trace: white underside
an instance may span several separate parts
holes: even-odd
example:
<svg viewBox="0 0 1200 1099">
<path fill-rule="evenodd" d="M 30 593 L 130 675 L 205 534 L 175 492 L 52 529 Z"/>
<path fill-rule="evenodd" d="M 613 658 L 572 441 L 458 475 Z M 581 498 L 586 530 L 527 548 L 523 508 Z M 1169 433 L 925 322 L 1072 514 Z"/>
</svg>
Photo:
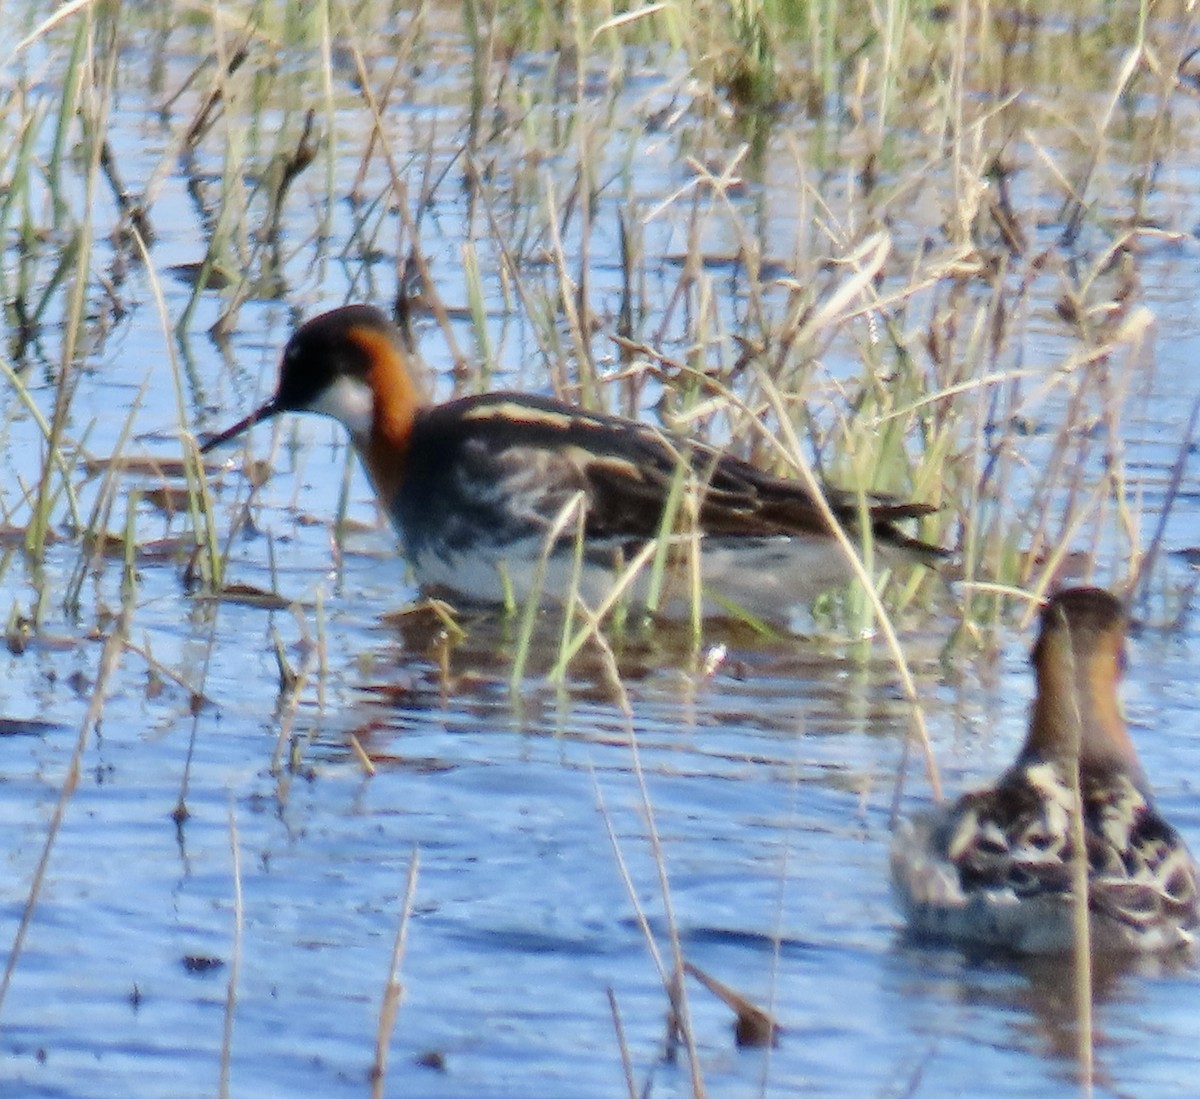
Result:
<svg viewBox="0 0 1200 1099">
<path fill-rule="evenodd" d="M 810 603 L 816 595 L 846 582 L 853 572 L 833 541 L 779 537 L 766 539 L 707 539 L 700 553 L 700 581 L 705 615 L 736 613 L 735 607 L 767 620 L 785 620 L 795 608 Z M 589 606 L 596 608 L 621 580 L 621 569 L 586 561 L 576 583 L 573 555 L 565 548 L 549 557 L 539 586 L 536 564 L 541 546 L 532 540 L 509 548 L 504 557 L 463 554 L 446 559 L 427 553 L 414 563 L 415 579 L 424 587 L 449 589 L 477 602 L 502 603 L 510 599 L 521 605 L 536 591 L 547 601 L 562 603 L 574 587 Z M 685 554 L 682 562 L 667 570 L 661 612 L 684 617 L 691 612 L 694 570 Z M 653 559 L 641 568 L 625 594 L 631 606 L 644 605 L 650 592 Z"/>
</svg>

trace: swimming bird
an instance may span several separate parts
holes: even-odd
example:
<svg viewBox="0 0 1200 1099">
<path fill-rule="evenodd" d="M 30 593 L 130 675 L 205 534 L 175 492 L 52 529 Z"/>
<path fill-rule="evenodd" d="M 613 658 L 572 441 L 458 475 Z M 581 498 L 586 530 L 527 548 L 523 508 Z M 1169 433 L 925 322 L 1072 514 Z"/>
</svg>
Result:
<svg viewBox="0 0 1200 1099">
<path fill-rule="evenodd" d="M 892 886 L 912 930 L 918 937 L 1003 948 L 1028 955 L 1067 952 L 1072 946 L 1073 773 L 1077 757 L 1083 809 L 1092 948 L 1112 952 L 1155 952 L 1192 944 L 1200 918 L 1196 865 L 1183 838 L 1158 811 L 1123 717 L 1117 691 L 1126 663 L 1126 616 L 1120 602 L 1105 590 L 1083 587 L 1060 591 L 1041 610 L 1039 635 L 1032 653 L 1037 686 L 1028 733 L 1018 757 L 993 787 L 965 794 L 954 805 L 929 812 L 897 829 L 891 851 Z"/>
<path fill-rule="evenodd" d="M 378 308 L 356 303 L 319 315 L 298 328 L 284 348 L 275 395 L 250 415 L 203 444 L 205 454 L 263 421 L 285 412 L 320 412 L 344 425 L 396 530 L 416 579 L 426 589 L 446 589 L 470 601 L 497 603 L 523 600 L 535 589 L 561 600 L 575 574 L 576 542 L 581 542 L 579 591 L 594 606 L 622 568 L 667 528 L 675 528 L 668 572 L 679 595 L 693 530 L 699 536 L 702 583 L 719 600 L 770 617 L 850 577 L 850 567 L 815 500 L 798 482 L 774 476 L 710 445 L 628 419 L 595 413 L 541 395 L 501 392 L 462 397 L 442 404 L 426 404 L 408 367 L 406 347 L 399 330 Z M 880 558 L 934 563 L 944 552 L 902 532 L 895 522 L 930 514 L 932 506 L 885 499 L 826 488 L 825 495 L 840 525 L 855 531 L 865 513 Z M 546 548 L 548 568 L 538 589 L 534 566 Z M 574 500 L 582 509 L 582 527 L 567 514 Z"/>
</svg>

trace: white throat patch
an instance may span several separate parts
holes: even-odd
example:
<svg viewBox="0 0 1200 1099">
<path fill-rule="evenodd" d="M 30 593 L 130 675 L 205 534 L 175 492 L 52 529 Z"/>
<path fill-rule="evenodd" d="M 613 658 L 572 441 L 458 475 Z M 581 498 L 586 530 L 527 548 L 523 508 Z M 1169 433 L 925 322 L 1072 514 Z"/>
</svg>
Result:
<svg viewBox="0 0 1200 1099">
<path fill-rule="evenodd" d="M 308 405 L 311 411 L 329 416 L 344 425 L 356 443 L 365 444 L 369 438 L 373 420 L 374 398 L 370 387 L 362 380 L 340 375 Z"/>
</svg>

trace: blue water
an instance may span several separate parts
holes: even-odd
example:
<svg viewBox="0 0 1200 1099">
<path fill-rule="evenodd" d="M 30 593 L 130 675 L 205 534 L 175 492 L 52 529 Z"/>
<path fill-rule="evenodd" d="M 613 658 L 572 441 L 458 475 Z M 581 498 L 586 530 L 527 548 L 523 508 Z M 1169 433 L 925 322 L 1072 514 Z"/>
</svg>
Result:
<svg viewBox="0 0 1200 1099">
<path fill-rule="evenodd" d="M 385 1094 L 439 1097 L 613 1097 L 626 1089 L 608 993 L 616 1000 L 637 1086 L 658 1097 L 692 1095 L 685 1059 L 664 1062 L 667 1002 L 653 953 L 671 965 L 670 925 L 647 820 L 652 813 L 684 958 L 772 1011 L 785 1030 L 772 1051 L 737 1050 L 728 1009 L 694 981 L 686 990 L 709 1095 L 1075 1095 L 1073 1016 L 1066 974 L 906 944 L 885 882 L 889 807 L 909 716 L 885 652 L 818 635 L 765 642 L 709 631 L 730 650 L 710 676 L 674 633 L 630 639 L 619 658 L 633 714 L 626 718 L 588 659 L 563 691 L 545 683 L 548 637 L 516 697 L 507 688 L 514 628 L 479 622 L 441 670 L 434 638 L 380 618 L 415 595 L 337 428 L 292 418 L 254 432 L 250 452 L 274 457 L 274 475 L 257 491 L 253 529 L 233 538 L 229 578 L 298 600 L 295 612 L 202 602 L 187 590 L 182 557 L 139 561 L 130 640 L 190 685 L 158 680 L 139 651 L 126 650 L 106 687 L 101 725 L 90 733 L 0 1015 L 0 1093 L 24 1096 L 212 1096 L 218 1089 L 230 981 L 237 972 L 228 1063 L 233 1095 L 368 1095 L 380 1006 L 412 859 L 420 862 L 399 975 L 404 993 L 390 1047 Z M 224 348 L 206 334 L 228 299 L 205 293 L 183 339 L 164 332 L 153 298 L 158 281 L 173 325 L 191 294 L 168 268 L 203 258 L 204 225 L 170 141 L 200 99 L 193 88 L 163 126 L 157 108 L 209 47 L 201 32 L 179 33 L 165 53 L 131 45 L 110 131 L 125 181 L 139 187 L 168 156 L 148 269 L 133 265 L 115 287 L 124 311 L 93 327 L 67 429 L 93 456 L 110 454 L 130 421 L 124 453 L 179 457 L 179 419 L 169 356 L 180 358 L 185 424 L 198 432 L 231 423 L 270 393 L 278 350 L 299 317 L 355 297 L 387 302 L 408 241 L 394 212 L 344 202 L 366 139 L 366 117 L 346 72 L 337 73 L 338 133 L 330 137 L 335 203 L 324 192 L 325 155 L 295 184 L 284 219 L 285 300 L 251 297 Z M 549 390 L 544 344 L 505 276 L 500 246 L 522 249 L 521 277 L 552 302 L 553 268 L 538 265 L 532 204 L 570 192 L 570 165 L 547 135 L 556 111 L 539 100 L 518 140 L 486 145 L 503 192 L 498 234 L 460 186 L 468 75 L 456 21 L 435 37 L 438 72 L 388 108 L 395 157 L 413 194 L 444 169 L 421 221 L 421 243 L 446 302 L 465 306 L 464 248 L 480 254 L 494 386 Z M 0 736 L 0 942 L 9 956 L 99 673 L 101 641 L 122 601 L 120 560 L 101 562 L 84 578 L 78 612 L 60 605 L 80 558 L 60 511 L 42 574 L 16 551 L 0 553 L 0 606 L 29 615 L 43 592 L 42 629 L 23 653 L 0 652 L 0 715 L 26 734 Z M 1187 165 L 1159 193 L 1162 217 L 1185 235 L 1139 254 L 1140 298 L 1156 318 L 1142 343 L 1113 353 L 1113 383 L 1131 391 L 1116 433 L 1134 528 L 1151 536 L 1198 384 L 1196 178 Z M 948 792 L 987 780 L 1009 761 L 1024 732 L 1029 632 L 1006 622 L 984 654 L 939 661 L 959 590 L 900 624 Z M 1162 560 L 1124 694 L 1135 736 L 1165 812 L 1200 846 L 1192 775 L 1200 773 L 1194 674 L 1200 639 L 1188 607 L 1186 562 Z M 1097 1095 L 1181 1095 L 1199 1071 L 1195 968 L 1143 965 L 1103 976 L 1096 988 Z M 597 82 L 589 121 L 613 127 L 601 156 L 615 181 L 627 173 L 643 216 L 696 177 L 683 158 L 694 119 L 660 133 L 645 118 L 681 100 L 679 59 L 644 57 L 621 89 Z M 777 130 L 760 169 L 731 201 L 781 264 L 819 235 L 789 195 L 804 126 Z M 645 224 L 647 337 L 678 354 L 690 333 L 684 309 L 656 328 L 678 281 L 692 207 L 676 202 Z M 12 525 L 24 522 L 23 490 L 40 476 L 39 434 L 29 415 L 12 404 L 0 434 L 0 497 Z M 1023 383 L 1031 433 L 1017 438 L 1012 499 L 1026 497 L 1066 398 L 1059 373 Z M 1002 367 L 1063 366 L 1070 347 L 1052 313 L 1061 284 L 1048 273 Z M 602 192 L 589 257 L 594 310 L 610 319 L 619 301 L 616 220 L 626 193 L 615 183 Z M 20 366 L 38 408 L 50 415 L 61 339 L 61 294 Z M 857 320 L 823 356 L 815 415 L 829 416 L 828 380 L 855 377 L 868 326 Z M 735 264 L 714 263 L 707 274 L 723 326 L 746 323 L 746 277 Z M 1169 550 L 1200 544 L 1200 482 L 1189 467 L 1165 537 Z M 424 317 L 416 330 L 439 397 L 461 389 L 444 331 Z M 235 452 L 210 475 L 223 535 L 249 492 Z M 697 207 L 706 251 L 718 260 L 737 251 L 737 227 L 705 198 Z M 1097 543 L 1100 580 L 1124 575 L 1113 509 Z M 99 191 L 96 271 L 113 261 L 111 195 Z M 188 530 L 142 503 L 134 524 L 145 542 Z M 280 692 L 275 643 L 308 676 L 295 701 Z M 224 147 L 204 144 L 197 174 L 216 201 Z M 330 530 L 347 468 L 353 532 L 338 546 Z M 160 480 L 132 474 L 120 482 L 108 530 L 124 526 L 129 488 Z M 47 285 L 57 254 L 51 239 L 31 262 L 36 286 Z M 923 805 L 928 789 L 917 761 L 909 763 L 906 805 Z M 549 78 L 538 57 L 516 67 L 533 96 Z M 62 53 L 40 46 L 10 67 L 61 64 Z M 364 195 L 383 194 L 389 176 L 378 158 L 368 168 Z M 479 350 L 469 320 L 449 328 L 464 356 Z M 267 126 L 298 128 L 294 102 L 282 101 Z M 631 404 L 649 416 L 663 390 L 652 381 Z M 268 131 L 245 154 L 256 171 L 274 147 Z M 845 201 L 846 178 L 818 176 L 829 201 Z M 1022 196 L 1036 212 L 1053 208 L 1049 184 Z M 104 488 L 75 477 L 85 516 Z M 6 297 L 22 258 L 4 241 Z M 354 735 L 376 767 L 369 777 L 348 745 Z M 610 346 L 598 336 L 603 371 L 618 369 Z M 910 258 L 920 244 L 899 231 L 895 247 Z M 284 68 L 303 73 L 313 57 L 297 52 Z M 240 870 L 241 925 L 235 905 L 234 845 Z"/>
</svg>

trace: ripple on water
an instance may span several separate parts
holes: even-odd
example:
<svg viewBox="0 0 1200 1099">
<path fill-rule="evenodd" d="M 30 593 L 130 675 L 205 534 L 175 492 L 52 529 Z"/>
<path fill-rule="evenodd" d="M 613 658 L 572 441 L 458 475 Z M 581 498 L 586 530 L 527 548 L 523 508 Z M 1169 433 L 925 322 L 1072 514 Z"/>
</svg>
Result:
<svg viewBox="0 0 1200 1099">
<path fill-rule="evenodd" d="M 204 692 L 197 714 L 182 687 L 152 683 L 144 658 L 128 650 L 106 690 L 102 724 L 89 740 L 0 1020 L 0 1093 L 32 1097 L 206 1099 L 216 1093 L 233 974 L 232 1094 L 365 1096 L 380 1005 L 413 851 L 421 861 L 400 976 L 405 990 L 392 1043 L 388 1094 L 473 1099 L 610 1099 L 625 1089 L 607 993 L 616 999 L 639 1083 L 653 1075 L 653 1099 L 692 1093 L 683 1067 L 661 1063 L 667 1003 L 656 958 L 671 966 L 669 923 L 631 740 L 636 741 L 684 957 L 770 1009 L 785 1029 L 776 1050 L 736 1050 L 727 1007 L 693 981 L 687 987 L 709 1094 L 729 1097 L 906 1095 L 1073 1096 L 1073 1012 L 1062 971 L 915 947 L 902 938 L 886 880 L 887 815 L 908 714 L 883 648 L 812 637 L 766 641 L 713 628 L 730 651 L 704 676 L 685 631 L 663 627 L 617 645 L 632 717 L 621 714 L 595 654 L 583 654 L 564 693 L 545 685 L 555 646 L 542 639 L 515 697 L 508 690 L 515 626 L 478 621 L 439 671 L 436 630 L 380 621 L 413 595 L 360 472 L 350 469 L 340 430 L 307 420 L 255 435 L 251 452 L 274 463 L 243 525 L 239 457 L 209 476 L 237 580 L 299 601 L 298 614 L 192 600 L 181 559 L 139 558 L 133 641 Z M 154 178 L 167 155 L 150 265 L 111 287 L 119 242 L 98 237 L 96 269 L 127 308 L 78 372 L 69 430 L 99 456 L 117 447 L 136 397 L 135 444 L 176 457 L 177 398 L 146 274 L 200 261 L 207 187 L 228 172 L 220 142 L 176 172 L 166 114 L 196 110 L 209 28 L 184 24 L 157 68 L 147 41 L 129 44 L 124 71 L 153 77 L 115 97 L 110 140 L 130 185 Z M 386 119 L 402 172 L 429 171 L 420 244 L 449 302 L 465 299 L 464 257 L 485 265 L 484 329 L 453 320 L 462 347 L 490 341 L 494 384 L 546 391 L 545 335 L 513 306 L 508 236 L 533 240 L 516 273 L 528 280 L 551 268 L 523 218 L 545 198 L 541 120 L 563 121 L 567 97 L 532 103 L 515 154 L 488 139 L 488 173 L 510 187 L 516 233 L 480 233 L 476 187 L 461 172 L 472 71 L 454 5 L 423 5 L 438 27 L 412 103 L 393 96 Z M 12 944 L 98 675 L 95 630 L 122 601 L 119 562 L 88 571 L 78 616 L 56 606 L 80 567 L 78 546 L 62 538 L 41 567 L 47 627 L 24 654 L 0 652 L 0 942 Z M 618 152 L 597 151 L 599 177 L 632 180 L 630 196 L 599 193 L 589 227 L 592 307 L 616 312 L 624 288 L 617 216 L 637 216 L 647 309 L 675 302 L 683 237 L 699 232 L 716 331 L 743 332 L 748 270 L 734 224 L 686 203 L 642 217 L 673 193 L 693 194 L 700 146 L 662 130 L 693 94 L 678 59 L 637 58 L 623 85 L 589 69 L 582 92 L 589 103 L 612 91 Z M 288 197 L 278 289 L 244 305 L 227 346 L 201 338 L 228 301 L 202 293 L 178 348 L 194 428 L 262 398 L 297 310 L 394 293 L 395 216 L 362 257 L 340 250 L 373 223 L 363 204 L 327 200 L 304 176 Z M 1137 386 L 1118 439 L 1097 428 L 1096 463 L 1119 451 L 1138 481 L 1123 486 L 1147 541 L 1167 492 L 1196 386 L 1198 246 L 1188 237 L 1142 255 L 1136 294 L 1160 315 L 1155 370 L 1114 366 L 1113 384 Z M 1026 641 L 1011 630 L 993 668 L 939 663 L 951 616 L 934 613 L 903 636 L 950 793 L 995 776 L 1020 741 L 1029 689 Z M 1098 1094 L 1181 1095 L 1198 1075 L 1195 968 L 1142 965 L 1097 977 Z M 1177 628 L 1136 641 L 1126 696 L 1147 770 L 1166 810 L 1199 848 L 1196 624 L 1185 616 Z M 814 120 L 791 116 L 747 159 L 738 134 L 716 153 L 760 175 L 722 196 L 762 237 L 764 306 L 790 308 L 774 243 L 812 240 L 810 212 L 794 200 L 798 160 Z M 338 56 L 337 132 L 329 134 L 336 193 L 385 194 L 392 167 L 361 155 L 374 125 Z M 1054 312 L 1066 277 L 1052 263 L 1031 274 L 1019 360 L 1033 370 L 1077 352 Z M 1067 390 L 1057 369 L 1028 382 L 1048 403 L 1032 401 L 1011 491 L 1021 500 L 1055 437 L 1049 427 Z M 18 407 L 4 420 L 0 480 L 23 491 L 41 477 L 42 430 Z M 62 318 L 47 313 L 22 377 L 45 414 L 56 397 Z M 1200 545 L 1195 463 L 1188 464 L 1167 532 L 1169 549 Z M 415 325 L 440 398 L 463 388 L 461 372 L 430 321 Z M 0 581 L 6 612 L 26 616 L 38 585 L 5 544 Z M 1061 232 L 1056 189 L 1016 195 L 1041 247 Z M 856 318 L 818 364 L 833 385 L 862 371 Z M 1194 201 L 1195 171 L 1178 163 L 1140 197 L 1184 210 Z M 817 187 L 835 222 L 857 181 L 823 151 Z M 183 522 L 142 505 L 133 521 L 146 540 L 176 536 Z M 279 690 L 276 639 L 288 663 L 310 674 L 295 710 Z M 555 80 L 559 57 L 529 53 L 512 67 L 522 81 Z M 31 45 L 36 98 L 62 92 L 39 68 L 53 59 L 50 36 Z M 271 770 L 283 720 L 300 744 L 297 773 Z M 930 244 L 892 217 L 900 269 Z M 345 492 L 355 530 L 334 553 L 330 525 Z M 240 965 L 235 966 L 234 833 L 241 869 Z M 650 415 L 668 387 L 651 377 L 633 404 Z M 170 319 L 183 316 L 191 290 L 163 282 Z M 80 478 L 81 511 L 92 513 L 106 479 Z M 909 763 L 909 805 L 926 798 L 916 759 Z M 692 338 L 671 327 L 662 346 L 691 354 Z M 1072 133 L 1048 157 L 1070 164 L 1080 143 Z M 284 71 L 303 71 L 313 57 L 297 49 L 281 58 Z M 1081 265 L 1106 215 L 1085 219 Z M 66 240 L 23 242 L 18 263 Z M 843 406 L 815 401 L 810 413 L 825 425 Z M 276 103 L 256 121 L 269 129 L 287 116 Z M 160 88 L 185 89 L 180 103 L 164 110 Z M 399 9 L 374 36 L 408 27 Z M 377 767 L 364 777 L 351 735 Z M 918 294 L 902 323 L 924 325 Z M 183 797 L 189 817 L 178 829 L 171 814 Z"/>
</svg>

